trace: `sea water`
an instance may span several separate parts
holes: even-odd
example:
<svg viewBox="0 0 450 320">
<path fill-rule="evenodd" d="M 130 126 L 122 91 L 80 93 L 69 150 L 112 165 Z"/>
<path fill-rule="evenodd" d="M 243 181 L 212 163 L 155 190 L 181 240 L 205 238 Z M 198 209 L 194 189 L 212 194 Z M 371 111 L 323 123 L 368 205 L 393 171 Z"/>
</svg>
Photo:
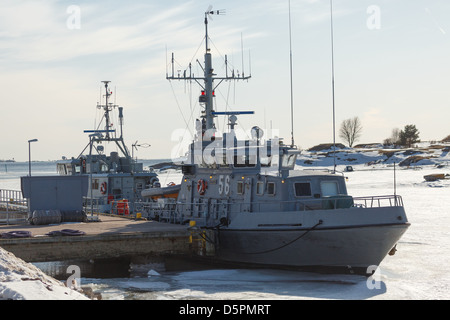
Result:
<svg viewBox="0 0 450 320">
<path fill-rule="evenodd" d="M 331 299 L 450 299 L 450 275 L 447 271 L 450 258 L 450 216 L 448 212 L 448 203 L 450 192 L 450 180 L 428 182 L 423 179 L 424 175 L 435 173 L 437 169 L 431 166 L 425 166 L 418 170 L 405 169 L 396 171 L 396 184 L 394 189 L 394 171 L 386 168 L 380 170 L 374 169 L 370 170 L 354 165 L 355 171 L 346 173 L 348 193 L 355 196 L 386 195 L 396 193 L 402 196 L 410 226 L 398 244 L 396 254 L 385 258 L 374 276 L 368 277 L 351 274 L 320 274 L 270 269 L 237 269 L 213 268 L 194 269 L 181 267 L 175 271 L 168 271 L 161 267 L 153 265 L 136 273 L 130 273 L 111 278 L 94 277 L 81 275 L 80 280 L 81 286 L 88 287 L 101 294 L 103 299 L 132 300 L 229 300 L 268 300 Z M 28 163 L 0 163 L 0 188 L 20 190 L 20 176 L 28 175 Z M 52 162 L 32 162 L 32 175 L 56 174 L 56 164 Z M 167 172 L 160 172 L 162 183 L 168 183 L 175 177 Z M 147 163 L 157 163 L 156 159 Z"/>
<path fill-rule="evenodd" d="M 30 166 L 29 162 L 0 162 L 0 189 L 15 190 L 21 190 L 20 181 L 20 177 L 28 176 L 30 172 Z M 57 175 L 56 165 L 56 161 L 31 161 L 31 175 L 34 176 Z M 167 162 L 171 160 L 163 159 L 159 159 L 155 160 L 142 160 L 143 165 L 145 169 L 148 169 L 148 166 L 163 162 Z"/>
</svg>

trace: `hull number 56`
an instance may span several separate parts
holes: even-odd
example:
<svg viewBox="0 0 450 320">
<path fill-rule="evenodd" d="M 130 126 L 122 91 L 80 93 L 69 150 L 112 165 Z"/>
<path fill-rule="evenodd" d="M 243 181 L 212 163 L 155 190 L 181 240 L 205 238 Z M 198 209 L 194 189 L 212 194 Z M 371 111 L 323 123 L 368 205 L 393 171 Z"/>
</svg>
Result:
<svg viewBox="0 0 450 320">
<path fill-rule="evenodd" d="M 229 195 L 230 191 L 230 176 L 228 175 L 219 175 L 218 185 L 219 187 L 219 194 L 222 195 Z"/>
</svg>

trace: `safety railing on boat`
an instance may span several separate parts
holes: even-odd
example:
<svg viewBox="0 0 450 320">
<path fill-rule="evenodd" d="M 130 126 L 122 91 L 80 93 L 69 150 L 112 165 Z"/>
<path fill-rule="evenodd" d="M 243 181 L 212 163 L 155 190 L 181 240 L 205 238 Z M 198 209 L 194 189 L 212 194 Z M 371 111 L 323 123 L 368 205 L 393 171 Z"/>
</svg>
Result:
<svg viewBox="0 0 450 320">
<path fill-rule="evenodd" d="M 124 198 L 119 195 L 115 196 L 117 197 L 113 198 L 107 196 L 97 197 L 83 197 L 83 209 L 87 215 L 91 214 L 106 213 L 118 215 L 132 216 L 139 212 L 136 211 L 139 202 L 134 202 Z"/>
<path fill-rule="evenodd" d="M 102 201 L 102 199 L 97 198 L 83 197 L 83 211 L 88 215 L 92 215 L 100 213 L 100 204 Z"/>
<path fill-rule="evenodd" d="M 184 203 L 178 202 L 174 199 L 161 199 L 157 202 L 149 202 L 135 203 L 137 209 L 141 212 L 144 217 L 156 217 L 168 221 L 179 221 L 181 216 L 190 217 L 202 217 L 211 216 L 218 218 L 237 212 L 250 212 L 254 213 L 275 211 L 284 212 L 295 212 L 319 210 L 331 210 L 351 208 L 370 208 L 393 207 L 403 207 L 403 202 L 401 196 L 395 195 L 361 197 L 343 196 L 324 197 L 317 199 L 306 199 L 291 201 L 273 201 L 257 202 L 229 201 L 225 199 L 208 199 L 204 202 Z"/>
<path fill-rule="evenodd" d="M 385 196 L 380 196 L 358 197 L 353 197 L 354 205 L 355 206 L 365 207 L 368 208 L 379 207 L 383 207 L 390 206 L 388 207 L 399 206 L 403 206 L 403 201 L 401 196 L 397 195 L 387 195 Z"/>
<path fill-rule="evenodd" d="M 119 199 L 107 201 L 101 198 L 85 198 L 85 202 L 84 209 L 87 214 L 105 213 L 121 215 L 131 217 L 140 217 L 152 219 L 156 217 L 168 221 L 179 221 L 182 216 L 200 217 L 211 216 L 219 217 L 228 215 L 237 212 L 253 212 L 253 213 L 274 211 L 287 212 L 294 212 L 320 210 L 331 210 L 353 208 L 402 207 L 403 203 L 402 197 L 398 195 L 372 196 L 364 197 L 353 197 L 345 195 L 340 195 L 336 196 L 324 197 L 316 199 L 312 198 L 289 201 L 275 201 L 247 202 L 236 200 L 230 201 L 227 199 L 203 199 L 199 201 L 191 203 L 183 202 L 177 202 L 176 199 L 161 199 L 155 202 L 149 202 L 141 201 L 135 202 Z"/>
</svg>

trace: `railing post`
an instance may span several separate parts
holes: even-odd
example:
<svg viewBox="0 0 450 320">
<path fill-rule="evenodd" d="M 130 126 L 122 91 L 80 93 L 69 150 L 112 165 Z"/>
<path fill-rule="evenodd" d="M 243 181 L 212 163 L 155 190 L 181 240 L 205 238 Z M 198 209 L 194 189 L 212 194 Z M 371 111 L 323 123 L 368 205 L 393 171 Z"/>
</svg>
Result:
<svg viewBox="0 0 450 320">
<path fill-rule="evenodd" d="M 7 221 L 7 225 L 9 225 L 9 204 L 10 203 L 6 202 L 6 209 Z"/>
</svg>

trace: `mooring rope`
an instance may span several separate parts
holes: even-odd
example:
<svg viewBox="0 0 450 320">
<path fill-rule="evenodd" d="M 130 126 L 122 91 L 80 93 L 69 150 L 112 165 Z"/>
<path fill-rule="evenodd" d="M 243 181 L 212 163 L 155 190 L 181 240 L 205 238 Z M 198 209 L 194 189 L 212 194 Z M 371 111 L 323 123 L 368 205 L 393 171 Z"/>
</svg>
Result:
<svg viewBox="0 0 450 320">
<path fill-rule="evenodd" d="M 258 252 L 237 252 L 240 254 L 263 254 L 279 250 L 297 241 L 303 237 L 318 226 L 322 224 L 324 222 L 321 220 L 319 220 L 319 222 L 302 234 L 298 237 L 287 243 L 281 246 L 276 248 Z"/>
</svg>

